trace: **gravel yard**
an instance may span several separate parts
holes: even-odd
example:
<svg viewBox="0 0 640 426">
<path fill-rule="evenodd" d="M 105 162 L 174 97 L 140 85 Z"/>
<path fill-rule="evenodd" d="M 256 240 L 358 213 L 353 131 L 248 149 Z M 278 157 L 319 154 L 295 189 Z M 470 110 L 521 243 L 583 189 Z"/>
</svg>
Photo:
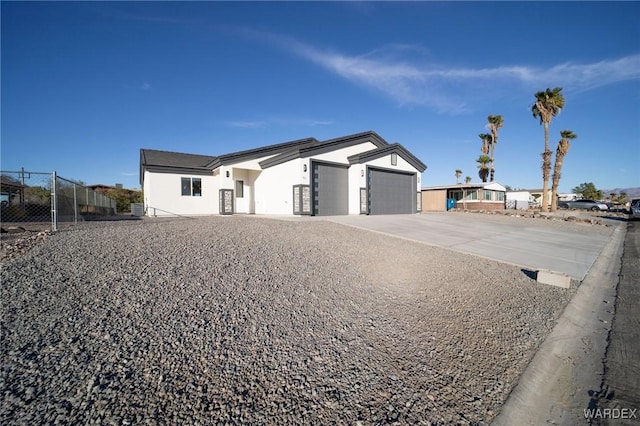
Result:
<svg viewBox="0 0 640 426">
<path fill-rule="evenodd" d="M 487 424 L 496 415 L 520 375 L 575 291 L 575 283 L 570 290 L 538 284 L 518 267 L 323 221 L 281 221 L 249 216 L 149 220 L 85 223 L 51 236 L 22 255 L 2 262 L 2 389 L 1 424 L 390 424 Z"/>
</svg>

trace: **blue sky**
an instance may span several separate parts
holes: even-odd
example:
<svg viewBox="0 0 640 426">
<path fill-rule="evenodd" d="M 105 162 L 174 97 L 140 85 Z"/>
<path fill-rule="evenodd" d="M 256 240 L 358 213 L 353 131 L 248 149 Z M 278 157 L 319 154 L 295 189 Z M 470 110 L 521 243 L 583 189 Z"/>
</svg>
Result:
<svg viewBox="0 0 640 426">
<path fill-rule="evenodd" d="M 640 186 L 640 2 L 343 2 L 2 2 L 1 77 L 1 169 L 6 170 L 56 171 L 62 176 L 92 184 L 123 184 L 128 188 L 139 188 L 139 149 L 145 148 L 215 155 L 308 137 L 322 140 L 373 129 L 390 143 L 400 142 L 426 164 L 423 186 L 455 184 L 455 168 L 479 182 L 475 160 L 480 154 L 480 133 L 485 133 L 488 114 L 504 116 L 495 153 L 496 180 L 515 188 L 542 188 L 540 157 L 544 144 L 543 126 L 530 113 L 536 91 L 562 86 L 567 105 L 550 125 L 550 144 L 554 149 L 563 128 L 578 133 L 565 160 L 560 188 L 563 193 L 584 182 L 592 182 L 600 189 Z"/>
</svg>

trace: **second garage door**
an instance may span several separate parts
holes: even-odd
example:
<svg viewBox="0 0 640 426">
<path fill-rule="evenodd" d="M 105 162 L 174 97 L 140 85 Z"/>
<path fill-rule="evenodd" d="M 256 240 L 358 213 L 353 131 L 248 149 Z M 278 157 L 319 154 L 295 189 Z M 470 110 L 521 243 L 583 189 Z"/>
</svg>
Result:
<svg viewBox="0 0 640 426">
<path fill-rule="evenodd" d="M 312 176 L 313 196 L 313 215 L 344 215 L 348 214 L 348 167 L 340 165 L 312 162 L 312 168 L 313 172 Z"/>
<path fill-rule="evenodd" d="M 368 188 L 369 214 L 408 214 L 416 212 L 416 175 L 411 173 L 405 173 L 372 168 L 368 168 Z"/>
</svg>

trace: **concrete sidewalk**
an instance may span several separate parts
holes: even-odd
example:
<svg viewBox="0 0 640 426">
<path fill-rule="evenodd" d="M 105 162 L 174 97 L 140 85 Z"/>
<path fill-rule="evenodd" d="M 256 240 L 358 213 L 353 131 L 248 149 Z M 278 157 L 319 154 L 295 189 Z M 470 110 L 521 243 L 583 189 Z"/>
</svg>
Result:
<svg viewBox="0 0 640 426">
<path fill-rule="evenodd" d="M 563 273 L 577 280 L 583 280 L 611 236 L 615 227 L 599 227 L 596 232 L 589 232 L 593 229 L 585 224 L 584 229 L 551 227 L 547 220 L 537 219 L 528 220 L 506 217 L 502 218 L 480 214 L 449 213 L 427 213 L 415 215 L 331 216 L 323 219 L 343 224 L 450 249 L 520 266 L 533 271 L 544 269 Z"/>
</svg>

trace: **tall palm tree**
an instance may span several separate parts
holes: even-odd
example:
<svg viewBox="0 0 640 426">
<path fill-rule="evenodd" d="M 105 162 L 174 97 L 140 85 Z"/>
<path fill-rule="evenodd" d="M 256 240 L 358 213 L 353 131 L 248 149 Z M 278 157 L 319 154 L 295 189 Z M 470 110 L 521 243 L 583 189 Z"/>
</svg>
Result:
<svg viewBox="0 0 640 426">
<path fill-rule="evenodd" d="M 490 172 L 490 181 L 493 182 L 495 170 L 494 169 L 494 153 L 498 138 L 498 129 L 502 127 L 504 121 L 502 115 L 488 115 L 488 127 L 491 133 L 490 132 L 491 139 L 489 145 L 490 151 L 489 155 L 491 159 Z"/>
<path fill-rule="evenodd" d="M 552 194 L 551 211 L 554 212 L 557 210 L 557 191 L 561 175 L 561 171 L 564 158 L 568 152 L 570 147 L 570 140 L 577 138 L 576 134 L 569 130 L 563 130 L 559 133 L 561 134 L 561 139 L 558 143 L 556 150 L 556 156 L 552 180 Z"/>
<path fill-rule="evenodd" d="M 461 176 L 463 172 L 461 171 L 463 170 L 457 169 L 455 170 L 456 182 L 457 183 L 459 183 L 459 179 Z"/>
<path fill-rule="evenodd" d="M 486 183 L 489 175 L 489 165 L 491 161 L 490 157 L 486 155 L 482 155 L 475 161 L 479 163 L 478 167 L 479 171 L 478 172 L 479 176 L 483 183 Z"/>
<path fill-rule="evenodd" d="M 467 184 L 471 183 L 472 179 L 470 176 L 466 176 L 465 179 L 465 183 Z"/>
<path fill-rule="evenodd" d="M 482 141 L 481 151 L 483 155 L 488 155 L 490 154 L 491 134 L 487 133 L 483 134 L 479 134 L 478 136 Z"/>
<path fill-rule="evenodd" d="M 545 143 L 545 149 L 542 155 L 543 161 L 542 165 L 543 179 L 542 212 L 548 212 L 548 187 L 549 177 L 551 170 L 551 157 L 552 153 L 549 149 L 549 125 L 551 121 L 561 110 L 564 106 L 565 101 L 561 92 L 563 88 L 557 87 L 553 89 L 548 89 L 535 93 L 536 100 L 532 107 L 533 118 L 539 118 L 540 122 L 544 127 Z"/>
</svg>

